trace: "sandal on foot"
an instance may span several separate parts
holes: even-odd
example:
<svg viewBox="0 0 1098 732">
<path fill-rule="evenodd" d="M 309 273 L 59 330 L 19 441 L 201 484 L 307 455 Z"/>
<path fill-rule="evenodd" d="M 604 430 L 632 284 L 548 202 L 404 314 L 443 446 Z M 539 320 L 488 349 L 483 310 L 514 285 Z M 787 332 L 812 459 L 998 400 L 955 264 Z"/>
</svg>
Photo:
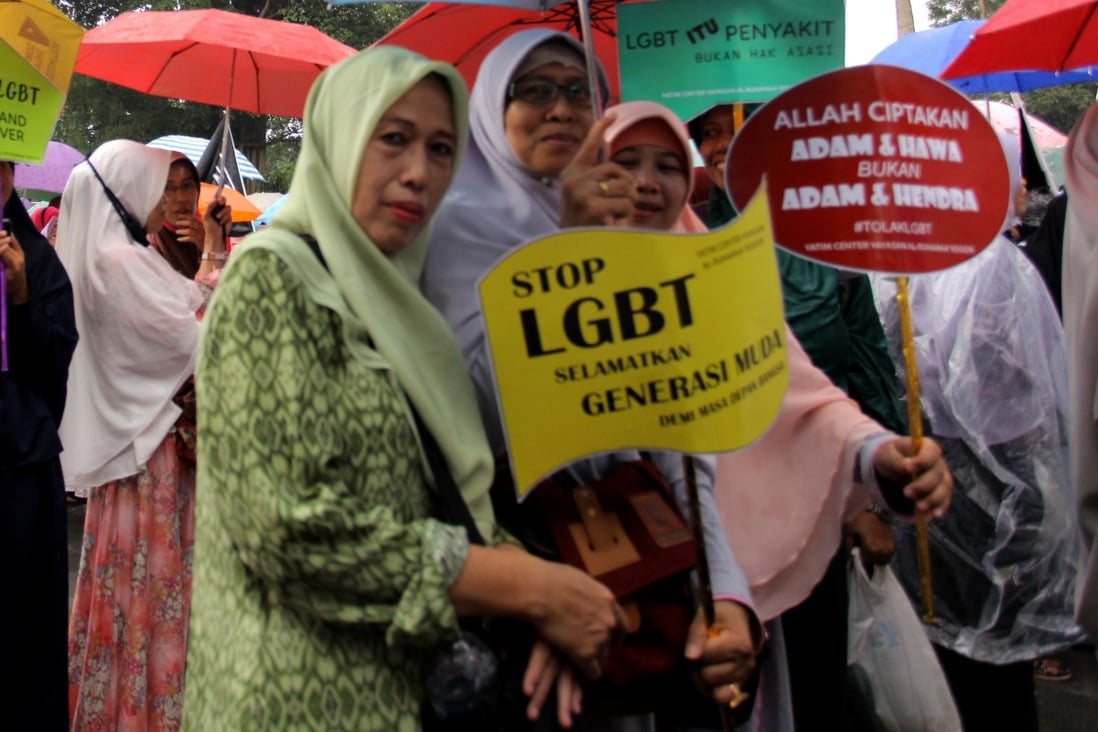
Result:
<svg viewBox="0 0 1098 732">
<path fill-rule="evenodd" d="M 1055 658 L 1042 658 L 1034 661 L 1034 678 L 1047 681 L 1059 682 L 1071 680 L 1073 674 L 1067 665 Z"/>
</svg>

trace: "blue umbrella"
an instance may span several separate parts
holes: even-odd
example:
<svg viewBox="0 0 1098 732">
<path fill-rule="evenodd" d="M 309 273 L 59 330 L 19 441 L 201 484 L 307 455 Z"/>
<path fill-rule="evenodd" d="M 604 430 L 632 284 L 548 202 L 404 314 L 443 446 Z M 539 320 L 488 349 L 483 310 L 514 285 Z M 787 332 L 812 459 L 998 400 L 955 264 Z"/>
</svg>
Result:
<svg viewBox="0 0 1098 732">
<path fill-rule="evenodd" d="M 166 149 L 182 153 L 198 166 L 204 152 L 209 144 L 209 138 L 172 134 L 162 136 L 146 143 L 151 147 Z M 265 181 L 264 177 L 251 161 L 241 152 L 234 148 L 237 164 L 242 178 Z"/>
<path fill-rule="evenodd" d="M 270 224 L 275 215 L 286 202 L 288 194 L 284 194 L 282 197 L 276 200 L 268 207 L 264 211 L 261 215 L 254 220 L 254 225 L 256 229 Z"/>
<path fill-rule="evenodd" d="M 968 44 L 972 36 L 985 22 L 980 20 L 964 20 L 945 26 L 906 34 L 876 55 L 870 63 L 903 67 L 936 78 Z M 1075 83 L 1098 82 L 1098 78 L 1089 68 L 1066 72 L 1024 71 L 993 73 L 946 80 L 953 87 L 966 94 L 993 92 L 1023 92 L 1045 87 Z"/>
</svg>

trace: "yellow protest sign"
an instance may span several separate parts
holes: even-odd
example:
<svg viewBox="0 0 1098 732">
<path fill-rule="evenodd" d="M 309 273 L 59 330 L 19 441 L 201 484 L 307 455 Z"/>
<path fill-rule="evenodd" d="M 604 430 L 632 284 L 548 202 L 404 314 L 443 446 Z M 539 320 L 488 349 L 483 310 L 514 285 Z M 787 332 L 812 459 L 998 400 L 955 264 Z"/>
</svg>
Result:
<svg viewBox="0 0 1098 732">
<path fill-rule="evenodd" d="M 69 87 L 73 69 L 84 30 L 46 0 L 0 0 L 0 159 L 34 163 L 41 162 Z"/>
<path fill-rule="evenodd" d="M 671 450 L 692 453 L 723 452 L 743 447 L 764 434 L 779 410 L 788 379 L 784 315 L 766 192 L 759 193 L 735 222 L 702 236 L 610 229 L 576 229 L 531 242 L 502 259 L 478 284 L 513 474 L 521 497 L 553 470 L 586 455 L 631 448 Z"/>
</svg>

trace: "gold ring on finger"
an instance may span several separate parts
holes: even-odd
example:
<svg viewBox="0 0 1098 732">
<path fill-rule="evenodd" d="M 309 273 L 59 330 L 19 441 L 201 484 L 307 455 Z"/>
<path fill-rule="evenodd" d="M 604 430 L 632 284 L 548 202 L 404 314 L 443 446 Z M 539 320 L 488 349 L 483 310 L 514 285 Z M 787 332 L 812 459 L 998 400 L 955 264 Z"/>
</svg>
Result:
<svg viewBox="0 0 1098 732">
<path fill-rule="evenodd" d="M 608 182 L 604 180 L 598 182 L 599 190 L 603 196 L 610 196 L 610 188 Z"/>
<path fill-rule="evenodd" d="M 734 709 L 744 702 L 750 695 L 742 690 L 740 684 L 736 683 L 731 683 L 728 685 L 733 695 L 732 699 L 728 703 L 729 708 Z"/>
</svg>

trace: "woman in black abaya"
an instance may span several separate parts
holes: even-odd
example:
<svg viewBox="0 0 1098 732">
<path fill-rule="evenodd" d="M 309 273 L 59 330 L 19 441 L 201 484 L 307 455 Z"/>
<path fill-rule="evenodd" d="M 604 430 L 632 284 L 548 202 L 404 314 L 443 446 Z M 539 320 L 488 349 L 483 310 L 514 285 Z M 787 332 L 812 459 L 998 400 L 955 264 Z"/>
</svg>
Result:
<svg viewBox="0 0 1098 732">
<path fill-rule="evenodd" d="M 18 196 L 14 194 L 13 163 L 0 160 L 0 189 L 4 219 L 0 236 L 0 260 L 4 267 L 3 328 L 7 370 L 0 366 L 0 590 L 5 598 L 0 604 L 0 707 L 3 711 L 5 730 L 67 730 L 67 626 L 68 612 L 65 495 L 59 456 L 62 448 L 57 432 L 64 406 L 68 368 L 77 340 L 70 282 L 53 248 L 34 226 Z"/>
</svg>

